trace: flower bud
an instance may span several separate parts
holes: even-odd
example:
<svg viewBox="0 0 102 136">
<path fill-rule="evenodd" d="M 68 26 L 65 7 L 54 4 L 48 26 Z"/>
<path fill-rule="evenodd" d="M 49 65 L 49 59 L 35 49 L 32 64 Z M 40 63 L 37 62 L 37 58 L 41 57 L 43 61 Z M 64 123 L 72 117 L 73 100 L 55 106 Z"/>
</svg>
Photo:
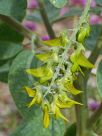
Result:
<svg viewBox="0 0 102 136">
<path fill-rule="evenodd" d="M 44 104 L 43 107 L 43 119 L 44 127 L 47 128 L 48 128 L 48 127 L 50 123 L 49 108 L 50 107 L 46 104 Z"/>
<path fill-rule="evenodd" d="M 92 111 L 97 110 L 98 109 L 100 104 L 98 103 L 100 102 L 98 102 L 93 99 L 89 99 L 88 102 L 88 108 Z"/>
<path fill-rule="evenodd" d="M 97 15 L 91 15 L 90 18 L 90 23 L 91 25 L 100 24 L 101 22 L 101 18 Z"/>
<path fill-rule="evenodd" d="M 42 36 L 41 39 L 45 41 L 50 39 L 50 37 L 48 36 Z"/>
<path fill-rule="evenodd" d="M 28 0 L 27 7 L 29 9 L 33 9 L 38 7 L 37 0 Z"/>
<path fill-rule="evenodd" d="M 30 21 L 24 21 L 23 24 L 24 27 L 30 30 L 35 31 L 36 29 L 36 24 L 34 22 Z"/>
</svg>

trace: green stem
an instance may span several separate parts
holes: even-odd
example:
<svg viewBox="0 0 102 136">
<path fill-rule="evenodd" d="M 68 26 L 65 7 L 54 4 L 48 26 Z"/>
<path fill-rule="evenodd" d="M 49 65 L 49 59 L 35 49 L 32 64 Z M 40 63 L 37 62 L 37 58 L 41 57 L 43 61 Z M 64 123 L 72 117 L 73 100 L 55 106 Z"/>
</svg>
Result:
<svg viewBox="0 0 102 136">
<path fill-rule="evenodd" d="M 12 27 L 17 31 L 23 35 L 29 38 L 30 40 L 33 34 L 32 32 L 21 25 L 18 21 L 11 17 L 4 15 L 0 14 L 0 20 L 1 20 L 6 23 Z"/>
<path fill-rule="evenodd" d="M 40 13 L 44 23 L 47 31 L 50 37 L 51 38 L 55 38 L 55 34 L 52 28 L 47 15 L 44 5 L 44 1 L 42 0 L 38 0 L 39 7 L 40 9 Z"/>
</svg>

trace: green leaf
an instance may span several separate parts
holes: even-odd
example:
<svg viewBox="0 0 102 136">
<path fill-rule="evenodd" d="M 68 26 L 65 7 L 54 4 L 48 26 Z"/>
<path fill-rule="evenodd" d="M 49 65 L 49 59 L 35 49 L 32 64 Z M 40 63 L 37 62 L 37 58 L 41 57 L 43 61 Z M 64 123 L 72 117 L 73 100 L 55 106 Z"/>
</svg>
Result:
<svg viewBox="0 0 102 136">
<path fill-rule="evenodd" d="M 7 83 L 8 81 L 8 76 L 9 70 L 11 63 L 11 61 L 0 61 L 0 81 Z"/>
<path fill-rule="evenodd" d="M 100 96 L 102 97 L 102 60 L 99 64 L 97 71 L 97 84 Z"/>
<path fill-rule="evenodd" d="M 63 7 L 67 4 L 68 0 L 50 0 L 50 1 L 54 6 L 58 8 L 62 8 Z"/>
<path fill-rule="evenodd" d="M 76 136 L 76 123 L 74 123 L 70 125 L 66 131 L 64 135 L 65 136 Z"/>
<path fill-rule="evenodd" d="M 6 3 L 5 0 L 0 0 L 0 14 L 1 14 L 13 17 L 19 21 L 22 21 L 24 17 L 26 14 L 27 0 L 17 1 L 19 0 L 6 0 Z M 5 23 L 0 22 L 0 40 L 7 41 L 18 42 L 22 42 L 23 38 L 23 36 L 17 32 L 11 27 Z"/>
<path fill-rule="evenodd" d="M 5 23 L 0 23 L 0 40 L 3 41 L 9 41 L 18 43 L 23 41 L 23 36 L 16 31 L 10 26 Z"/>
<path fill-rule="evenodd" d="M 31 87 L 34 82 L 34 80 L 31 76 L 26 73 L 26 69 L 37 67 L 38 64 L 39 66 L 39 64 L 35 57 L 34 59 L 34 54 L 30 51 L 24 51 L 20 53 L 19 53 L 17 57 L 14 60 L 10 69 L 9 76 L 9 85 L 11 93 L 18 108 L 21 114 L 24 118 L 32 117 L 34 114 L 34 109 L 36 108 L 31 108 L 31 109 L 26 106 L 26 104 L 31 100 L 28 97 L 28 96 L 23 89 L 24 85 L 25 86 Z"/>
<path fill-rule="evenodd" d="M 26 13 L 27 1 L 28 0 L 5 0 L 7 1 L 3 0 L 0 0 L 0 14 L 2 14 L 6 15 L 11 16 L 20 21 L 22 21 L 22 20 L 24 17 Z"/>
<path fill-rule="evenodd" d="M 18 127 L 16 131 L 11 134 L 10 136 L 34 136 L 32 135 L 37 136 L 51 136 L 51 124 L 49 128 L 45 129 L 43 126 L 43 116 L 41 110 L 37 110 L 39 111 L 36 111 L 35 116 L 33 116 L 33 118 L 29 120 L 23 122 L 20 126 L 21 127 Z M 54 121 L 54 126 L 55 124 L 54 131 L 54 135 L 57 136 L 63 136 L 64 134 L 65 128 L 64 128 L 65 126 L 63 121 L 59 120 L 58 121 Z"/>
<path fill-rule="evenodd" d="M 19 53 L 23 48 L 22 45 L 21 45 L 14 43 L 8 42 L 0 41 L 0 60 L 4 60 L 9 59 L 13 57 Z"/>
<path fill-rule="evenodd" d="M 86 40 L 85 43 L 85 47 L 89 50 L 93 50 L 98 40 L 98 39 L 100 36 L 102 32 L 102 25 L 95 25 L 91 26 L 91 32 L 89 36 Z"/>
</svg>

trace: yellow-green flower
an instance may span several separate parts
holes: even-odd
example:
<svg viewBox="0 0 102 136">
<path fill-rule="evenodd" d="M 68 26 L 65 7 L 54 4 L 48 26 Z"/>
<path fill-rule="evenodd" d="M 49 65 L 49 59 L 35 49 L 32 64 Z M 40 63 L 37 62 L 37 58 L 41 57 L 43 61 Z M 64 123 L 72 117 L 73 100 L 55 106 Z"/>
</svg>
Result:
<svg viewBox="0 0 102 136">
<path fill-rule="evenodd" d="M 67 93 L 62 93 L 64 94 L 61 94 L 57 97 L 56 102 L 56 104 L 58 107 L 63 109 L 64 108 L 69 108 L 76 104 L 82 105 L 82 104 L 71 99 L 65 94 Z"/>
<path fill-rule="evenodd" d="M 26 86 L 24 88 L 27 93 L 29 97 L 34 97 L 36 94 L 36 90 L 34 90 Z"/>
<path fill-rule="evenodd" d="M 42 95 L 38 90 L 34 90 L 26 86 L 25 87 L 24 86 L 25 90 L 27 93 L 29 97 L 33 97 L 33 98 L 30 103 L 27 104 L 27 105 L 29 108 L 35 104 L 36 103 L 37 104 L 41 104 L 42 100 Z"/>
<path fill-rule="evenodd" d="M 55 118 L 58 119 L 56 118 L 60 118 L 68 122 L 68 119 L 65 117 L 64 116 L 61 112 L 59 107 L 57 107 L 56 103 L 53 102 L 51 105 L 51 108 Z"/>
<path fill-rule="evenodd" d="M 43 123 L 45 128 L 49 128 L 48 127 L 50 123 L 49 108 L 47 104 L 44 104 L 43 109 Z"/>
<path fill-rule="evenodd" d="M 77 40 L 78 42 L 83 43 L 84 39 L 89 36 L 90 30 L 90 26 L 88 24 L 84 24 L 81 28 L 77 35 Z"/>
<path fill-rule="evenodd" d="M 81 66 L 87 68 L 94 68 L 95 66 L 90 62 L 88 60 L 84 55 L 82 51 L 80 50 L 81 51 L 77 50 L 73 53 L 72 54 L 70 57 L 70 59 L 73 64 L 71 70 L 73 73 L 79 71 L 84 75 L 80 67 Z"/>
<path fill-rule="evenodd" d="M 46 62 L 50 60 L 54 60 L 52 61 L 57 63 L 58 61 L 58 55 L 54 52 L 52 51 L 50 52 L 40 54 L 36 54 L 36 57 L 40 60 Z"/>
<path fill-rule="evenodd" d="M 41 67 L 33 69 L 28 69 L 25 71 L 29 74 L 33 75 L 35 77 L 40 78 L 40 83 L 42 83 L 52 78 L 53 74 L 52 68 L 47 66 L 41 66 Z"/>
<path fill-rule="evenodd" d="M 54 47 L 59 46 L 66 46 L 69 40 L 68 40 L 66 32 L 62 32 L 58 38 L 57 36 L 57 38 L 45 41 L 43 41 L 43 43 L 49 46 L 54 46 L 52 47 L 56 46 Z"/>
<path fill-rule="evenodd" d="M 67 78 L 63 78 L 57 81 L 58 83 L 58 84 L 62 90 L 69 92 L 74 95 L 76 95 L 82 92 L 82 91 L 79 90 L 75 88 L 72 81 Z"/>
<path fill-rule="evenodd" d="M 75 88 L 73 84 L 70 80 L 66 79 L 64 79 L 63 84 L 63 86 L 67 89 L 65 90 L 73 94 L 74 95 L 76 95 L 82 92 L 82 91 L 79 90 Z"/>
</svg>

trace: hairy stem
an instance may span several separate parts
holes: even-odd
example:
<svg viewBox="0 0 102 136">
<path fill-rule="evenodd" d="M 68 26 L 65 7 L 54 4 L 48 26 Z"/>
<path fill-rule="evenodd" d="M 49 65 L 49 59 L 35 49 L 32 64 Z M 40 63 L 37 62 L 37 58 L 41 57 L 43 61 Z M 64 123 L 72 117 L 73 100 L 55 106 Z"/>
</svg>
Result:
<svg viewBox="0 0 102 136">
<path fill-rule="evenodd" d="M 44 23 L 47 31 L 50 37 L 51 38 L 55 38 L 55 34 L 53 30 L 47 15 L 44 5 L 44 1 L 42 0 L 38 0 L 39 7 L 40 9 L 40 13 Z"/>
<path fill-rule="evenodd" d="M 21 25 L 18 21 L 11 17 L 4 15 L 0 14 L 0 20 L 1 20 L 6 23 L 10 26 L 12 27 L 17 31 L 23 35 L 29 38 L 30 40 L 32 36 L 33 35 L 31 31 Z"/>
</svg>

